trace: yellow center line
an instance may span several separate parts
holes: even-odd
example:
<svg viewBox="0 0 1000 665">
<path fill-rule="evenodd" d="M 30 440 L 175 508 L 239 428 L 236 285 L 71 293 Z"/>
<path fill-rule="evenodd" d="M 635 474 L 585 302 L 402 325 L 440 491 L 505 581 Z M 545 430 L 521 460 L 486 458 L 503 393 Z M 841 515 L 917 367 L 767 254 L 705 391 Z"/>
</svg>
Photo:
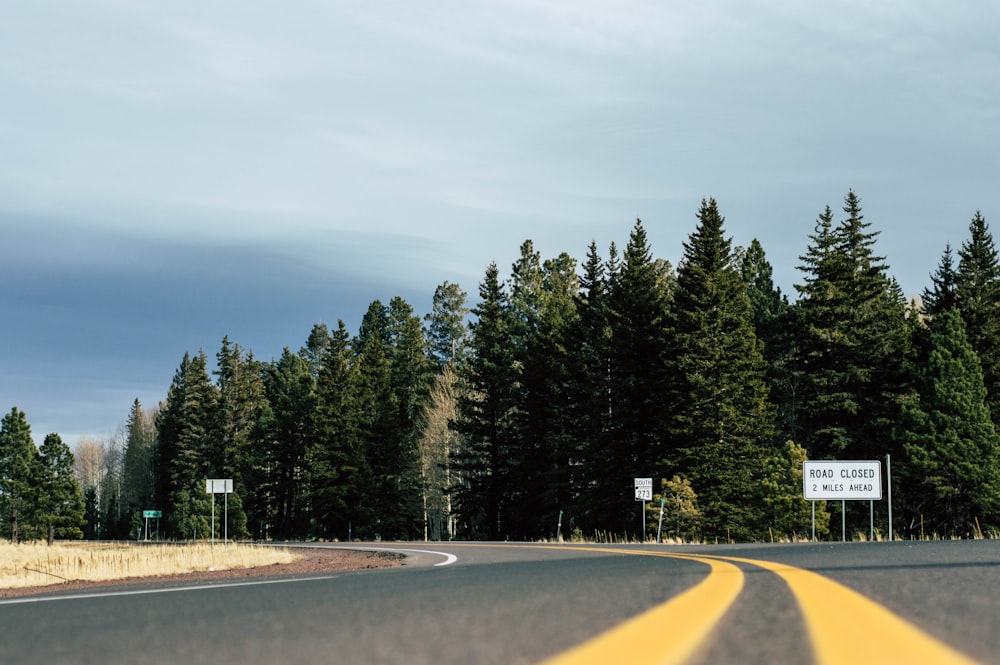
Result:
<svg viewBox="0 0 1000 665">
<path fill-rule="evenodd" d="M 802 611 L 818 665 L 856 665 L 862 663 L 934 663 L 938 665 L 975 665 L 976 661 L 926 633 L 865 596 L 816 573 L 777 562 L 727 556 L 661 552 L 598 547 L 573 547 L 585 551 L 663 557 L 695 561 L 710 566 L 710 573 L 705 579 L 681 594 L 598 636 L 545 661 L 541 665 L 585 665 L 621 662 L 626 653 L 630 662 L 679 664 L 690 658 L 731 606 L 743 588 L 744 574 L 734 563 L 752 565 L 776 574 L 786 582 Z M 544 548 L 566 550 L 564 546 L 540 546 Z"/>
<path fill-rule="evenodd" d="M 704 641 L 738 596 L 744 585 L 744 575 L 738 567 L 728 562 L 694 557 L 683 557 L 708 565 L 711 570 L 705 579 L 674 598 L 542 663 L 541 665 L 605 665 L 626 660 L 637 663 L 671 665 L 684 663 Z M 680 558 L 664 553 L 604 548 L 573 548 L 589 551 Z"/>
<path fill-rule="evenodd" d="M 800 605 L 819 665 L 833 665 L 867 663 L 933 663 L 937 665 L 972 664 L 973 660 L 907 622 L 876 602 L 840 584 L 813 572 L 774 562 L 734 557 L 718 557 L 704 555 L 709 558 L 742 563 L 760 567 L 781 577 L 788 585 Z"/>
</svg>

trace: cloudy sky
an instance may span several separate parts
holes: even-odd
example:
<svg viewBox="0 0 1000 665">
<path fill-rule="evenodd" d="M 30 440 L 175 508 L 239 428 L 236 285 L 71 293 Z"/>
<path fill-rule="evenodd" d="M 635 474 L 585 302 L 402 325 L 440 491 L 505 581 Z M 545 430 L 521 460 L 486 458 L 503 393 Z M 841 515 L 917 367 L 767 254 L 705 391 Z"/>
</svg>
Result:
<svg viewBox="0 0 1000 665">
<path fill-rule="evenodd" d="M 825 204 L 838 211 L 849 188 L 858 192 L 892 274 L 910 296 L 925 288 L 947 242 L 958 247 L 977 208 L 993 223 L 1000 218 L 1000 5 L 980 2 L 885 2 L 493 0 L 415 2 L 312 0 L 33 0 L 4 7 L 0 36 L 0 411 L 25 410 L 37 441 L 54 430 L 73 446 L 81 435 L 108 436 L 124 421 L 134 398 L 150 407 L 163 398 L 183 354 L 203 349 L 213 359 L 225 335 L 265 361 L 301 347 L 314 323 L 344 320 L 353 332 L 370 301 L 403 296 L 422 316 L 438 283 L 455 281 L 473 296 L 490 261 L 506 272 L 529 237 L 546 258 L 565 251 L 582 260 L 590 242 L 624 245 L 636 217 L 643 219 L 656 255 L 677 262 L 702 197 L 716 197 L 735 245 L 761 240 L 782 291 L 794 294 L 800 256 Z"/>
</svg>

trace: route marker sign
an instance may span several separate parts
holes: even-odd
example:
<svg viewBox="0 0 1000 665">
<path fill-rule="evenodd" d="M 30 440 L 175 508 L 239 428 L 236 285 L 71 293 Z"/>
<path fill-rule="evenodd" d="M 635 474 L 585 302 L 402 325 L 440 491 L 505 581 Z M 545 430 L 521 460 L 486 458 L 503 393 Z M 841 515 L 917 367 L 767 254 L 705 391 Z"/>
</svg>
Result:
<svg viewBox="0 0 1000 665">
<path fill-rule="evenodd" d="M 634 478 L 635 498 L 636 501 L 651 501 L 653 497 L 652 478 Z"/>
<path fill-rule="evenodd" d="M 882 478 L 880 461 L 807 461 L 803 461 L 803 495 L 805 500 L 882 500 Z"/>
</svg>

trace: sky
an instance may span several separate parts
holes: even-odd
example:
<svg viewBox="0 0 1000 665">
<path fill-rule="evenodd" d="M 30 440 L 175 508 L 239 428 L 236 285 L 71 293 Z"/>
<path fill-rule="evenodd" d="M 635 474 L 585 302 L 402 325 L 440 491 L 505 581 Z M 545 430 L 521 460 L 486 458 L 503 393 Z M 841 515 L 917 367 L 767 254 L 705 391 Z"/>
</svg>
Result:
<svg viewBox="0 0 1000 665">
<path fill-rule="evenodd" d="M 81 437 L 109 437 L 121 428 L 135 398 L 148 408 L 162 401 L 185 352 L 215 356 L 225 335 L 264 361 L 301 348 L 316 322 L 356 330 L 369 302 L 401 296 L 423 317 L 437 285 L 449 280 L 474 296 L 491 261 L 507 276 L 526 239 L 547 259 L 565 252 L 582 261 L 592 241 L 605 256 L 612 241 L 623 248 L 636 219 L 641 217 L 655 256 L 678 263 L 702 198 L 715 197 L 735 246 L 761 241 L 779 287 L 793 298 L 815 219 L 828 204 L 838 213 L 849 189 L 859 194 L 879 252 L 908 296 L 922 292 L 948 244 L 960 246 L 977 209 L 993 224 L 1000 218 L 1000 5 L 981 2 L 865 1 L 481 0 L 415 2 L 312 0 L 36 0 L 6 5 L 0 25 L 0 411 L 24 410 L 37 443 L 54 431 L 73 447 Z"/>
</svg>

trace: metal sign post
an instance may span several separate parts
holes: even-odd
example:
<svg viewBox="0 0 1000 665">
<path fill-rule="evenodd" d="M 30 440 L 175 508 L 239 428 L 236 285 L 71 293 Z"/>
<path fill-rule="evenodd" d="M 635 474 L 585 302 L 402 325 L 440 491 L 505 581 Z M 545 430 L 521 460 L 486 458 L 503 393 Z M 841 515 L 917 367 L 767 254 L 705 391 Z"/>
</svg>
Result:
<svg viewBox="0 0 1000 665">
<path fill-rule="evenodd" d="M 656 542 L 660 545 L 661 541 L 662 525 L 664 512 L 665 498 L 661 497 L 661 503 L 659 515 L 657 534 Z"/>
<path fill-rule="evenodd" d="M 646 502 L 652 500 L 652 478 L 634 478 L 635 500 L 642 502 L 641 523 L 641 542 L 646 542 L 645 523 L 645 508 Z"/>
<path fill-rule="evenodd" d="M 145 535 L 144 539 L 148 542 L 148 522 L 150 518 L 159 520 L 162 516 L 162 512 L 158 510 L 143 510 L 143 517 L 145 521 Z M 158 527 L 157 529 L 157 535 L 158 533 Z"/>
<path fill-rule="evenodd" d="M 888 514 L 888 532 L 889 541 L 893 542 L 893 524 L 892 520 L 893 516 L 892 509 L 892 491 L 891 468 L 890 454 L 886 454 L 886 468 L 887 490 Z"/>
<path fill-rule="evenodd" d="M 220 493 L 225 495 L 224 531 L 225 535 L 225 543 L 228 544 L 228 494 L 233 492 L 233 483 L 232 479 L 206 479 L 206 493 L 212 494 L 211 541 L 213 547 L 215 539 L 215 509 L 214 498 L 215 494 Z"/>
<path fill-rule="evenodd" d="M 842 504 L 842 540 L 846 542 L 846 500 L 867 500 L 871 501 L 870 516 L 870 539 L 874 541 L 873 501 L 882 499 L 882 478 L 880 461 L 807 461 L 803 461 L 803 498 L 810 501 L 823 500 L 840 500 Z M 815 507 L 813 503 L 813 537 L 815 540 Z"/>
</svg>

